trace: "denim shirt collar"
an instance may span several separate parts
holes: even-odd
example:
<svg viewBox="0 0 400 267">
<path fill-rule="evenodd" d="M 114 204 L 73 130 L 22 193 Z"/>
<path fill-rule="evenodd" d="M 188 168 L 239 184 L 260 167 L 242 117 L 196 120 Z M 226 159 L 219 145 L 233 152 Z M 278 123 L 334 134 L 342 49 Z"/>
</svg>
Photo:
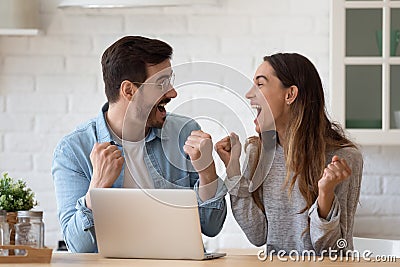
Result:
<svg viewBox="0 0 400 267">
<path fill-rule="evenodd" d="M 145 138 L 145 142 L 149 142 L 155 139 L 156 138 L 160 138 L 160 134 L 158 130 L 157 132 L 158 129 L 155 128 L 151 128 L 148 134 Z"/>
<path fill-rule="evenodd" d="M 99 143 L 108 142 L 112 141 L 113 140 L 107 126 L 105 115 L 105 112 L 107 112 L 109 108 L 109 104 L 108 102 L 103 105 L 103 106 L 97 117 L 96 122 L 96 132 L 98 140 Z M 145 141 L 146 143 L 158 138 L 162 140 L 168 140 L 168 123 L 165 123 L 163 129 L 154 128 L 150 128 L 150 130 L 149 134 L 145 137 Z"/>
<path fill-rule="evenodd" d="M 105 115 L 105 112 L 107 112 L 110 104 L 106 103 L 103 106 L 96 119 L 96 132 L 97 138 L 99 143 L 109 142 L 113 140 L 109 131 L 107 127 Z"/>
<path fill-rule="evenodd" d="M 168 130 L 169 126 L 168 123 L 164 123 L 163 127 L 162 129 L 156 128 L 151 128 L 149 134 L 146 136 L 145 141 L 148 142 L 149 142 L 155 139 L 156 138 L 160 138 L 158 139 L 164 140 L 164 141 L 169 139 L 168 134 Z"/>
</svg>

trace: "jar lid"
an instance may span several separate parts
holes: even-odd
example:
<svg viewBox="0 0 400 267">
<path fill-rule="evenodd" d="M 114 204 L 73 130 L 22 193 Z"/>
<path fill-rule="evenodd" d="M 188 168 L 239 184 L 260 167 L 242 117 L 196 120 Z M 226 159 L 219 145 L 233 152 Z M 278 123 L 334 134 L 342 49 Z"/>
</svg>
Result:
<svg viewBox="0 0 400 267">
<path fill-rule="evenodd" d="M 21 217 L 19 218 L 24 217 L 30 217 L 29 211 L 17 211 L 17 217 Z"/>
<path fill-rule="evenodd" d="M 43 215 L 43 211 L 30 211 L 31 217 L 42 217 Z"/>
<path fill-rule="evenodd" d="M 43 214 L 43 211 L 18 211 L 17 213 L 17 217 L 21 218 L 32 217 L 39 217 L 41 218 Z"/>
</svg>

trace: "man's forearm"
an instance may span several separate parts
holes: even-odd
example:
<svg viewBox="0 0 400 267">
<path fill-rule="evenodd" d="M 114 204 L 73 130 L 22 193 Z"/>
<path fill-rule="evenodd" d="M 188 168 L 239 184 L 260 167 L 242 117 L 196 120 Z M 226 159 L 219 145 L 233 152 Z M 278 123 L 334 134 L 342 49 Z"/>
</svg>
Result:
<svg viewBox="0 0 400 267">
<path fill-rule="evenodd" d="M 206 235 L 206 236 L 213 237 L 217 235 L 221 230 L 223 226 L 226 217 L 227 211 L 225 198 L 221 198 L 219 208 L 203 207 L 199 207 L 199 213 L 201 224 L 202 233 Z"/>
<path fill-rule="evenodd" d="M 64 232 L 64 238 L 70 252 L 79 253 L 92 253 L 97 252 L 97 246 L 94 232 L 91 228 L 85 231 L 79 227 L 79 222 L 76 220 L 80 220 L 80 218 L 76 218 L 75 215 L 71 219 L 66 228 Z"/>
</svg>

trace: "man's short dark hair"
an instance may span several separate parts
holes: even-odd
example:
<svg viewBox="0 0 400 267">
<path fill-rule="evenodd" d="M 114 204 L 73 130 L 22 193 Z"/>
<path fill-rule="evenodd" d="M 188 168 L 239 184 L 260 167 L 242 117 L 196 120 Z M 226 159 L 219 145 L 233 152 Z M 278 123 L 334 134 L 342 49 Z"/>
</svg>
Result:
<svg viewBox="0 0 400 267">
<path fill-rule="evenodd" d="M 119 97 L 119 91 L 122 81 L 129 80 L 139 87 L 147 78 L 146 64 L 155 65 L 172 58 L 172 47 L 165 42 L 155 39 L 151 39 L 140 36 L 126 36 L 117 41 L 108 48 L 107 48 L 103 54 L 101 62 L 102 66 L 103 78 L 105 85 L 105 93 L 109 103 L 115 103 Z"/>
</svg>

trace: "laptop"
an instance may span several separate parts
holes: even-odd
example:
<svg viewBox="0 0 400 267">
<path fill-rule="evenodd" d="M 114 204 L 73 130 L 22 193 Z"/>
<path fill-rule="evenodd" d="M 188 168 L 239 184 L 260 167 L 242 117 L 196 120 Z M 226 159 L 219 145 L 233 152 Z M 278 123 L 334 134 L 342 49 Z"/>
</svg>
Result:
<svg viewBox="0 0 400 267">
<path fill-rule="evenodd" d="M 198 260 L 211 259 L 225 256 L 227 253 L 204 253 L 196 194 L 192 189 L 139 189 L 117 188 L 97 188 L 90 191 L 98 250 L 103 257 L 114 258 L 139 258 L 162 259 L 187 259 Z"/>
</svg>

